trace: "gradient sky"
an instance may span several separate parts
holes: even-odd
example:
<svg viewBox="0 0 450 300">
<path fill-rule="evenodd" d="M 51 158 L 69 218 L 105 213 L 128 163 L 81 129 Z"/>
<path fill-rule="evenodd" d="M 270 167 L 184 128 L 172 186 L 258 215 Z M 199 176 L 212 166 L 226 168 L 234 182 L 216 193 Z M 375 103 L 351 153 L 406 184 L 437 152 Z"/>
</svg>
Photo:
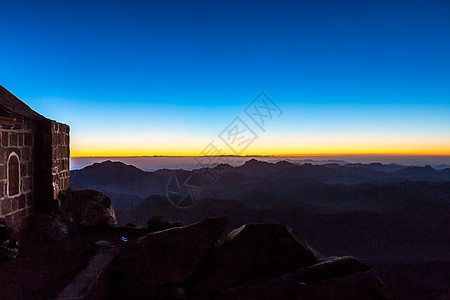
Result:
<svg viewBox="0 0 450 300">
<path fill-rule="evenodd" d="M 2 0 L 0 9 L 0 84 L 45 116 L 69 124 L 72 132 L 71 156 L 164 155 L 196 155 L 226 127 L 237 116 L 245 117 L 243 110 L 261 91 L 265 91 L 283 111 L 283 115 L 268 125 L 266 132 L 253 128 L 260 137 L 242 154 L 322 154 L 345 153 L 450 154 L 450 1 L 161 1 L 16 1 Z"/>
</svg>

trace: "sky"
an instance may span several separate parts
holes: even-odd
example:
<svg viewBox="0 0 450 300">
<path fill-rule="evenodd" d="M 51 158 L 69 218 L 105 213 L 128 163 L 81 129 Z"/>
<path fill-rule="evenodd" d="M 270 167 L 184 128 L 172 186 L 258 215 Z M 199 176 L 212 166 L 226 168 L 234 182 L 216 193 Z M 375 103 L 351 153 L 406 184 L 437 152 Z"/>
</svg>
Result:
<svg viewBox="0 0 450 300">
<path fill-rule="evenodd" d="M 450 155 L 450 1 L 148 1 L 3 1 L 0 10 L 0 84 L 41 114 L 71 126 L 71 155 L 75 157 L 94 156 L 201 155 L 212 141 L 222 154 L 261 155 L 387 154 L 402 155 Z M 231 132 L 236 129 L 250 134 L 250 142 L 237 145 Z M 266 106 L 257 98 L 264 91 Z M 255 112 L 259 106 L 260 115 L 246 114 L 246 110 Z"/>
</svg>

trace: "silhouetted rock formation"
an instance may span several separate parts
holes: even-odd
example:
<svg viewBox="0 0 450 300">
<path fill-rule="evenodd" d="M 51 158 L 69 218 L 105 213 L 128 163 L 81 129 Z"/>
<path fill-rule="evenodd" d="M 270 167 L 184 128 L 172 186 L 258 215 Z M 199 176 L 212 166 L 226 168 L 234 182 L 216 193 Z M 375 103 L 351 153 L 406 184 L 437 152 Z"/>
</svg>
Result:
<svg viewBox="0 0 450 300">
<path fill-rule="evenodd" d="M 214 247 L 218 239 L 224 232 L 228 223 L 228 218 L 224 218 L 207 219 L 195 224 L 179 228 L 174 228 L 158 232 L 148 234 L 140 238 L 136 245 L 136 249 L 131 260 L 127 262 L 124 281 L 125 287 L 132 296 L 139 298 L 149 296 L 161 285 L 178 283 L 182 282 L 195 272 L 203 259 Z"/>
<path fill-rule="evenodd" d="M 36 213 L 31 215 L 28 219 L 28 229 L 33 239 L 48 241 L 55 240 L 61 240 L 67 237 L 71 231 L 76 231 L 81 226 L 117 225 L 114 209 L 108 196 L 100 192 L 92 190 L 82 190 L 78 191 L 70 190 L 60 192 L 58 196 L 59 206 L 55 208 L 49 213 Z"/>
<path fill-rule="evenodd" d="M 207 219 L 192 225 L 147 234 L 139 239 L 129 258 L 123 260 L 119 267 L 113 293 L 118 299 L 125 296 L 130 299 L 388 299 L 389 295 L 386 291 L 383 283 L 369 267 L 353 257 L 337 257 L 323 258 L 302 238 L 288 226 L 276 224 L 249 224 L 232 231 L 223 245 L 219 246 L 217 240 L 225 230 L 228 222 L 227 218 Z"/>
<path fill-rule="evenodd" d="M 54 213 L 67 221 L 76 225 L 88 226 L 107 225 L 116 225 L 117 223 L 115 212 L 109 197 L 102 193 L 94 190 L 81 190 L 77 191 L 69 190 L 60 193 L 58 197 L 60 202 L 60 206 Z"/>
<path fill-rule="evenodd" d="M 208 275 L 196 287 L 201 290 L 219 290 L 238 285 L 247 284 L 252 281 L 265 279 L 316 263 L 320 257 L 318 253 L 308 245 L 306 241 L 292 230 L 289 226 L 274 224 L 247 224 L 231 232 L 222 246 L 212 256 L 205 264 L 205 271 Z"/>
</svg>

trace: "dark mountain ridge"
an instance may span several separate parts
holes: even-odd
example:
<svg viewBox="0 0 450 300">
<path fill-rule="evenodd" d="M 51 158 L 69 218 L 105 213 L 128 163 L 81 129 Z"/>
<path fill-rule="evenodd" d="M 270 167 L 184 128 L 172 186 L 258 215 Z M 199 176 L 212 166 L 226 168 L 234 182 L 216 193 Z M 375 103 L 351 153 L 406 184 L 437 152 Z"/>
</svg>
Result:
<svg viewBox="0 0 450 300">
<path fill-rule="evenodd" d="M 98 190 L 106 193 L 111 192 L 118 194 L 124 194 L 138 196 L 147 196 L 151 194 L 158 194 L 163 193 L 164 177 L 155 173 L 142 171 L 134 166 L 116 162 L 106 161 L 101 163 L 97 163 L 79 170 L 71 171 L 71 187 L 75 189 L 82 189 L 82 188 Z"/>
<path fill-rule="evenodd" d="M 71 171 L 71 186 L 75 189 L 95 189 L 111 195 L 113 202 L 122 202 L 125 195 L 144 198 L 154 194 L 164 195 L 170 178 L 176 174 L 184 174 L 185 178 L 193 173 L 202 182 L 201 186 L 204 197 L 223 198 L 233 198 L 244 202 L 253 203 L 259 207 L 275 207 L 279 204 L 291 207 L 301 202 L 310 204 L 327 203 L 334 205 L 332 199 L 340 199 L 340 204 L 353 201 L 360 201 L 359 207 L 369 198 L 369 189 L 362 194 L 363 186 L 356 187 L 349 187 L 356 184 L 374 184 L 373 190 L 378 190 L 380 185 L 386 188 L 390 184 L 397 187 L 391 192 L 406 196 L 400 183 L 406 181 L 417 182 L 418 187 L 423 182 L 438 183 L 450 180 L 450 168 L 438 171 L 429 166 L 425 167 L 412 167 L 404 166 L 402 170 L 393 171 L 398 165 L 367 164 L 337 165 L 314 165 L 307 163 L 298 165 L 285 161 L 274 163 L 263 162 L 253 159 L 238 167 L 222 164 L 210 169 L 206 168 L 190 171 L 164 169 L 153 172 L 145 172 L 133 166 L 117 162 L 108 161 L 92 165 L 79 170 Z M 265 193 L 260 201 L 248 200 L 259 193 Z M 216 181 L 212 184 L 207 172 L 214 174 Z M 385 167 L 389 168 L 387 172 L 379 171 Z M 410 199 L 416 197 L 407 193 Z M 345 196 L 349 201 L 343 201 Z M 418 191 L 418 195 L 424 194 Z"/>
</svg>

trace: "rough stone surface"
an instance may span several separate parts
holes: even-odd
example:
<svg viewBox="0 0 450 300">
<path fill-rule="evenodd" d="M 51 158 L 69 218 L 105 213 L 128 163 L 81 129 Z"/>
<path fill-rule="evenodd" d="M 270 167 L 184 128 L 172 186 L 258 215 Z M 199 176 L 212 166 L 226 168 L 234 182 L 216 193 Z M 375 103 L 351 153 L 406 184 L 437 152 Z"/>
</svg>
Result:
<svg viewBox="0 0 450 300">
<path fill-rule="evenodd" d="M 70 284 L 60 293 L 56 299 L 60 300 L 79 299 L 100 299 L 104 297 L 104 293 L 100 293 L 100 291 L 104 291 L 105 277 L 105 271 L 109 266 L 117 254 L 117 249 L 114 247 L 102 247 L 89 263 L 88 266 L 79 273 L 71 284 Z"/>
<path fill-rule="evenodd" d="M 33 167 L 33 161 L 31 155 L 34 149 L 33 145 L 24 145 L 23 140 L 24 134 L 32 134 L 32 129 L 26 129 L 24 125 L 26 121 L 21 119 L 13 119 L 6 117 L 0 115 L 0 139 L 2 140 L 0 150 L 0 216 L 7 218 L 10 225 L 17 228 L 21 227 L 24 220 L 23 215 L 28 215 L 31 211 L 31 205 L 27 205 L 24 200 L 26 197 L 31 198 L 33 193 L 32 188 L 32 172 L 27 171 Z M 19 166 L 19 188 L 18 193 L 10 194 L 8 187 L 9 169 L 9 161 L 12 155 L 18 158 Z"/>
<path fill-rule="evenodd" d="M 306 241 L 293 231 L 289 226 L 274 224 L 247 224 L 231 232 L 222 246 L 212 256 L 205 264 L 204 275 L 196 285 L 196 290 L 220 290 L 239 285 L 251 283 L 256 280 L 264 280 L 303 267 L 317 263 L 320 256 L 317 252 L 308 245 Z"/>
<path fill-rule="evenodd" d="M 34 138 L 40 146 L 35 148 L 34 159 L 35 163 L 34 172 L 34 194 L 37 201 L 36 205 L 39 210 L 48 212 L 54 208 L 54 199 L 56 199 L 60 191 L 68 190 L 69 186 L 69 165 L 70 151 L 69 126 L 45 119 L 34 124 Z M 58 138 L 62 136 L 65 138 Z"/>
<path fill-rule="evenodd" d="M 113 206 L 112 206 L 110 198 L 104 194 L 100 192 L 92 190 L 81 190 L 77 191 L 73 190 L 69 190 L 60 193 L 58 197 L 60 201 L 60 206 L 55 213 L 62 219 L 63 219 L 68 223 L 74 224 L 75 226 L 80 225 L 87 226 L 110 225 L 116 225 L 117 222 Z"/>
<path fill-rule="evenodd" d="M 177 283 L 185 280 L 197 270 L 200 263 L 204 258 L 213 248 L 217 240 L 224 232 L 228 223 L 228 218 L 225 217 L 221 218 L 209 218 L 195 224 L 183 227 L 169 229 L 162 231 L 147 234 L 138 240 L 137 248 L 131 261 L 126 263 L 126 272 L 124 278 L 124 285 L 129 291 L 126 293 L 137 293 L 136 297 L 150 297 L 155 290 L 160 285 Z"/>
<path fill-rule="evenodd" d="M 225 243 L 221 245 L 216 241 L 225 231 L 228 219 L 225 217 L 205 220 L 188 226 L 180 227 L 144 234 L 144 230 L 138 239 L 131 239 L 120 244 L 121 253 L 107 275 L 110 281 L 97 280 L 99 272 L 94 268 L 89 272 L 84 271 L 78 276 L 79 280 L 72 284 L 71 292 L 64 294 L 84 298 L 84 291 L 100 282 L 104 285 L 98 291 L 112 299 L 318 299 L 392 299 L 383 283 L 374 271 L 354 257 L 335 257 L 323 258 L 301 238 L 287 226 L 275 224 L 251 224 L 243 226 L 230 233 Z M 138 228 L 112 227 L 107 230 L 133 231 Z M 104 241 L 97 241 L 97 245 L 108 249 L 111 243 Z"/>
</svg>

